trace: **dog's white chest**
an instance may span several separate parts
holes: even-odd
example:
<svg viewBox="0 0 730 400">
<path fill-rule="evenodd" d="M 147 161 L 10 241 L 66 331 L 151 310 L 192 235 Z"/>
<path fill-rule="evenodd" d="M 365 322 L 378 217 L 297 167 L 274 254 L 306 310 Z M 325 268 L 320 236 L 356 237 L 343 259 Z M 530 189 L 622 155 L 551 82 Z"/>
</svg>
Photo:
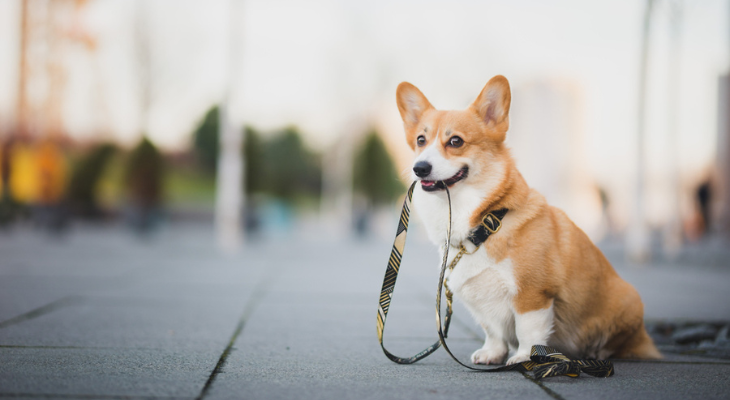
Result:
<svg viewBox="0 0 730 400">
<path fill-rule="evenodd" d="M 448 279 L 449 287 L 456 293 L 467 294 L 473 290 L 496 295 L 500 297 L 513 297 L 517 292 L 517 286 L 513 274 L 511 261 L 508 258 L 497 263 L 491 258 L 483 248 L 479 248 L 474 254 L 465 254 L 449 274 Z M 458 252 L 456 249 L 452 248 L 449 255 L 449 260 L 453 260 Z M 473 286 L 481 286 L 480 290 Z"/>
<path fill-rule="evenodd" d="M 517 284 L 515 279 L 511 260 L 506 259 L 496 262 L 487 252 L 483 246 L 471 254 L 465 254 L 451 272 L 447 272 L 447 283 L 458 299 L 464 303 L 479 324 L 499 330 L 501 335 L 507 342 L 516 343 L 514 331 L 514 316 L 513 299 L 517 292 Z M 423 221 L 432 242 L 440 248 L 441 255 L 443 258 L 443 248 L 446 238 L 446 228 L 448 224 L 448 203 L 442 194 L 425 193 L 418 190 L 414 196 L 414 206 Z M 456 246 L 467 241 L 472 228 L 469 224 L 469 218 L 481 202 L 481 198 L 466 188 L 462 188 L 467 190 L 452 193 L 452 245 Z M 449 250 L 449 265 L 459 250 L 452 246 Z M 474 250 L 473 245 L 469 245 L 469 250 Z"/>
<path fill-rule="evenodd" d="M 484 248 L 480 248 L 472 254 L 465 254 L 456 266 L 449 279 L 449 285 L 457 294 L 468 281 L 476 279 L 475 283 L 484 284 L 489 282 L 483 290 L 489 291 L 493 288 L 496 294 L 512 297 L 516 294 L 517 288 L 512 269 L 512 262 L 508 259 L 502 260 L 498 263 L 488 255 Z M 482 197 L 478 195 L 479 191 L 469 187 L 463 187 L 452 191 L 451 203 L 451 225 L 452 229 L 451 238 L 451 247 L 449 253 L 449 264 L 458 252 L 458 246 L 463 243 L 468 245 L 466 249 L 473 251 L 475 247 L 467 240 L 473 227 L 469 225 L 469 220 L 474 211 L 482 203 Z M 447 227 L 449 223 L 449 205 L 445 193 L 425 193 L 418 187 L 414 194 L 413 203 L 415 209 L 424 223 L 431 241 L 438 246 L 443 258 L 443 247 L 446 240 Z"/>
<path fill-rule="evenodd" d="M 484 249 L 480 248 L 474 254 L 464 255 L 447 277 L 447 285 L 467 307 L 480 324 L 492 326 L 501 326 L 506 337 L 512 336 L 510 326 L 513 320 L 513 299 L 517 292 L 517 285 L 514 277 L 511 260 L 506 259 L 497 263 L 490 257 Z M 456 253 L 450 251 L 449 258 L 453 259 Z"/>
<path fill-rule="evenodd" d="M 512 263 L 508 258 L 497 263 L 489 256 L 484 248 L 480 248 L 474 254 L 464 255 L 447 277 L 448 286 L 459 300 L 463 302 L 477 323 L 497 336 L 514 348 L 517 344 L 517 339 L 515 331 L 515 313 L 513 305 L 513 299 L 517 292 L 517 287 L 514 277 Z M 449 258 L 453 259 L 457 251 L 450 251 Z"/>
</svg>

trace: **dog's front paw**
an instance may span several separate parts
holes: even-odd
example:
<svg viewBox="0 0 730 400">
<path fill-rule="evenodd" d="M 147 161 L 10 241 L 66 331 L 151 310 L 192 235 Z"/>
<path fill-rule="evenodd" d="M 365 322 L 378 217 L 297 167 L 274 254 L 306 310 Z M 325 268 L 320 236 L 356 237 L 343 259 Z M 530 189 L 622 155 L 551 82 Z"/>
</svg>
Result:
<svg viewBox="0 0 730 400">
<path fill-rule="evenodd" d="M 530 361 L 530 355 L 529 353 L 521 352 L 518 351 L 516 354 L 508 359 L 507 364 L 508 365 L 516 364 L 527 361 Z"/>
<path fill-rule="evenodd" d="M 482 364 L 486 365 L 493 364 L 501 364 L 506 356 L 507 352 L 506 350 L 502 351 L 498 350 L 481 348 L 473 353 L 471 356 L 472 363 L 477 364 Z"/>
</svg>

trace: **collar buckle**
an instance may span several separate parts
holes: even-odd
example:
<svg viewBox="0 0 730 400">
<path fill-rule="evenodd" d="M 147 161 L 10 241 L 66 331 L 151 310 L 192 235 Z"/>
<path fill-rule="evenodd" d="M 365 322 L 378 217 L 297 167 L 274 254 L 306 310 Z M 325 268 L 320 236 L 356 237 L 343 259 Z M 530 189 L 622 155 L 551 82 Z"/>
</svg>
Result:
<svg viewBox="0 0 730 400">
<path fill-rule="evenodd" d="M 492 234 L 497 232 L 502 228 L 502 223 L 500 219 L 496 217 L 493 213 L 489 212 L 482 218 L 481 225 L 483 226 Z"/>
</svg>

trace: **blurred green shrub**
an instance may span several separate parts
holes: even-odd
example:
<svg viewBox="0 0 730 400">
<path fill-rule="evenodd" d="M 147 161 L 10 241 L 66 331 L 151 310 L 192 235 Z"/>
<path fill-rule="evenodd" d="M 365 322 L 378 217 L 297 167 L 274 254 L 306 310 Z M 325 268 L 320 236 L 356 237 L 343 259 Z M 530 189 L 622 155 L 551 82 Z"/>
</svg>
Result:
<svg viewBox="0 0 730 400">
<path fill-rule="evenodd" d="M 377 132 L 372 130 L 365 137 L 356 154 L 353 169 L 353 182 L 354 190 L 365 198 L 372 205 L 379 205 L 393 201 L 403 194 L 404 188 L 403 184 L 399 177 L 391 157 Z"/>
<path fill-rule="evenodd" d="M 163 157 L 157 148 L 147 137 L 143 137 L 136 147 L 130 153 L 125 171 L 125 181 L 130 201 L 135 205 L 142 207 L 154 207 L 161 203 L 162 197 L 164 166 Z"/>
<path fill-rule="evenodd" d="M 321 190 L 321 169 L 319 156 L 306 148 L 297 129 L 293 127 L 288 127 L 276 133 L 265 143 L 262 172 L 265 177 L 263 191 L 285 201 L 291 202 L 305 198 L 319 197 Z"/>
<path fill-rule="evenodd" d="M 320 156 L 306 147 L 301 134 L 295 127 L 288 127 L 264 135 L 252 127 L 245 127 L 244 132 L 243 152 L 245 165 L 244 181 L 247 196 L 258 194 L 269 196 L 291 203 L 318 199 L 320 195 L 322 174 Z M 201 168 L 209 173 L 215 174 L 219 148 L 218 121 L 218 107 L 215 106 L 208 111 L 200 124 L 193 133 L 193 149 L 197 160 Z"/>
<path fill-rule="evenodd" d="M 217 164 L 219 148 L 219 110 L 218 106 L 213 106 L 206 114 L 200 124 L 194 132 L 193 137 L 193 143 L 194 151 L 202 167 L 207 171 L 214 173 L 217 168 Z"/>
<path fill-rule="evenodd" d="M 244 175 L 245 189 L 246 193 L 263 193 L 266 189 L 266 178 L 263 172 L 266 168 L 265 163 L 265 157 L 264 153 L 266 144 L 263 140 L 259 132 L 253 128 L 247 126 L 244 130 L 244 153 L 245 171 Z"/>
<path fill-rule="evenodd" d="M 113 144 L 105 143 L 92 148 L 88 154 L 77 162 L 73 170 L 69 183 L 67 195 L 68 204 L 73 213 L 81 216 L 92 217 L 100 216 L 101 212 L 99 205 L 98 190 L 101 179 L 104 172 L 111 159 L 117 151 L 117 147 Z"/>
<path fill-rule="evenodd" d="M 189 165 L 185 163 L 176 162 L 168 159 L 165 170 L 164 203 L 176 206 L 188 206 L 192 205 L 207 206 L 212 206 L 215 201 L 215 177 L 210 174 L 202 170 L 196 165 Z"/>
</svg>

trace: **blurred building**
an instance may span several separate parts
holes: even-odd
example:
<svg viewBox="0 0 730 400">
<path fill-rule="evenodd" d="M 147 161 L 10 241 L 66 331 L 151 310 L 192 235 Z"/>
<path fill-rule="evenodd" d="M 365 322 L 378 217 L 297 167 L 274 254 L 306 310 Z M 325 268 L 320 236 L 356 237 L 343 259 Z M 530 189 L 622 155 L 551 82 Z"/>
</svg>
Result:
<svg viewBox="0 0 730 400">
<path fill-rule="evenodd" d="M 710 224 L 710 227 L 724 234 L 730 234 L 730 75 L 726 74 L 719 78 L 718 99 L 718 114 L 717 149 L 716 161 L 717 177 L 713 182 L 718 189 L 714 191 L 718 194 L 711 199 L 712 203 L 713 216 L 715 220 L 715 224 Z"/>
<path fill-rule="evenodd" d="M 576 224 L 594 239 L 598 238 L 604 233 L 605 227 L 601 226 L 601 197 L 588 167 L 584 142 L 585 129 L 583 119 L 585 112 L 582 106 L 585 102 L 582 88 L 578 83 L 568 80 L 545 78 L 514 87 L 510 115 L 510 129 L 507 135 L 507 144 L 511 149 L 519 170 L 526 180 L 529 186 L 536 189 L 546 197 L 548 203 L 564 210 Z"/>
</svg>

